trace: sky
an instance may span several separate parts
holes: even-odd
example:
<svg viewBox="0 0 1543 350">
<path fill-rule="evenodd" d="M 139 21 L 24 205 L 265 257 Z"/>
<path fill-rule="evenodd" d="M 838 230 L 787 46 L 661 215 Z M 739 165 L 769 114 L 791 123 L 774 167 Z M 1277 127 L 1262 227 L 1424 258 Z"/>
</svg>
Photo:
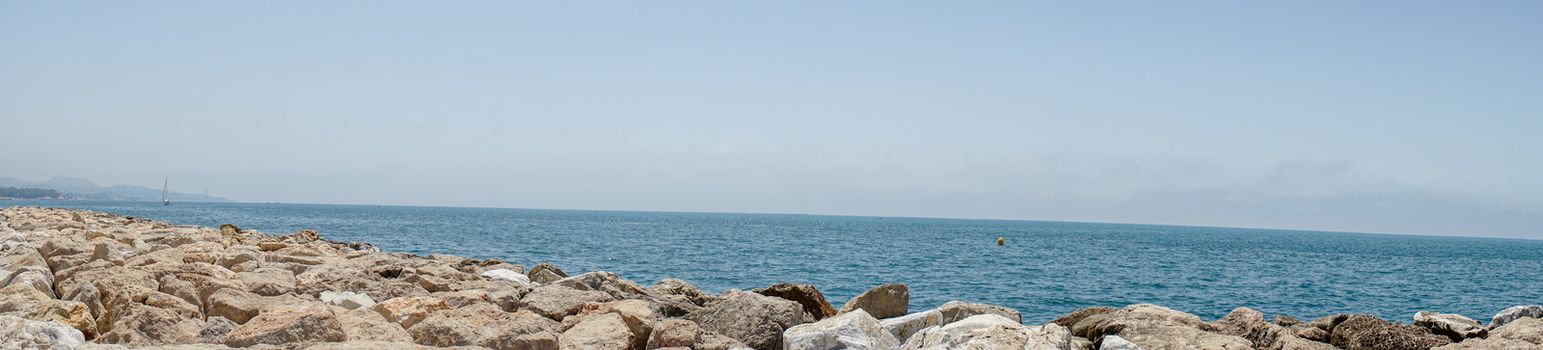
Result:
<svg viewBox="0 0 1543 350">
<path fill-rule="evenodd" d="M 107 184 L 157 185 L 168 176 L 175 190 L 213 194 L 239 201 L 944 217 L 1116 222 L 1534 238 L 1543 236 L 1543 1 L 1042 2 L 780 1 L 521 2 L 267 1 L 28 2 L 0 1 L 0 175 L 36 180 L 69 175 Z"/>
</svg>

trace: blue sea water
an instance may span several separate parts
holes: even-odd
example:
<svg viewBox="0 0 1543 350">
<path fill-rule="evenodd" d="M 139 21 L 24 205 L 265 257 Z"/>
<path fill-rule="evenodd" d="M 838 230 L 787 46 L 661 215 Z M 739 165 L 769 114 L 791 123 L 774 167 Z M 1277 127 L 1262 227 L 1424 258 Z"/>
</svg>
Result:
<svg viewBox="0 0 1543 350">
<path fill-rule="evenodd" d="M 1022 311 L 1026 323 L 1041 323 L 1086 306 L 1155 303 L 1214 319 L 1241 305 L 1268 313 L 1310 318 L 1336 313 L 1367 313 L 1408 323 L 1417 310 L 1449 312 L 1485 320 L 1507 306 L 1543 303 L 1543 241 L 1120 224 L 758 214 L 678 213 L 382 206 L 232 203 L 180 203 L 168 207 L 156 202 L 16 201 L 0 205 L 32 205 L 91 209 L 182 224 L 212 226 L 227 223 L 275 234 L 310 228 L 333 240 L 370 242 L 387 251 L 450 254 L 478 258 L 497 258 L 528 266 L 547 260 L 571 272 L 607 270 L 646 285 L 667 277 L 685 279 L 710 292 L 761 287 L 780 282 L 812 283 L 837 305 L 867 288 L 884 283 L 909 284 L 914 311 L 957 299 L 1010 306 Z M 1006 247 L 994 244 L 998 236 L 1006 236 Z"/>
</svg>

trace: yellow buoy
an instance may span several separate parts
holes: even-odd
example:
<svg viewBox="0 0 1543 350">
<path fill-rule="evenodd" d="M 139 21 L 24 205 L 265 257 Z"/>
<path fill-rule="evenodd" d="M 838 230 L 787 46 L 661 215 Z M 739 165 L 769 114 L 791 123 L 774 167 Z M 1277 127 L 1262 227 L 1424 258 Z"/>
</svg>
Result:
<svg viewBox="0 0 1543 350">
<path fill-rule="evenodd" d="M 1001 246 L 1005 246 L 1005 237 L 998 237 L 997 242 L 998 245 Z"/>
</svg>

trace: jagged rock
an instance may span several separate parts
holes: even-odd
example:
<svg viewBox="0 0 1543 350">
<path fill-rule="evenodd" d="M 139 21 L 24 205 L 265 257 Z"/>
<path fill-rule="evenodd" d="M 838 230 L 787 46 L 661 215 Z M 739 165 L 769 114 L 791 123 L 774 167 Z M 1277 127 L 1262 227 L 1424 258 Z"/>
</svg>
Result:
<svg viewBox="0 0 1543 350">
<path fill-rule="evenodd" d="M 59 322 L 31 320 L 12 316 L 0 316 L 0 348 L 13 349 L 73 349 L 85 344 L 84 334 L 74 328 Z"/>
<path fill-rule="evenodd" d="M 1090 316 L 1111 313 L 1120 309 L 1104 306 L 1095 306 L 1076 310 L 1068 314 L 1061 316 L 1051 322 L 1068 328 L 1072 328 L 1080 321 Z"/>
<path fill-rule="evenodd" d="M 408 332 L 417 344 L 440 346 L 452 346 L 475 345 L 499 349 L 513 346 L 514 339 L 522 335 L 533 334 L 554 330 L 556 322 L 526 311 L 511 314 L 503 311 L 490 304 L 477 304 L 471 306 L 450 310 L 436 311 L 427 318 L 409 328 Z"/>
<path fill-rule="evenodd" d="M 1004 316 L 993 314 L 981 314 L 942 326 L 930 326 L 915 333 L 901 348 L 906 350 L 983 349 L 1002 349 L 1069 350 L 1080 344 L 1066 328 L 1052 323 L 1037 327 L 1025 326 Z"/>
<path fill-rule="evenodd" d="M 1464 339 L 1482 337 L 1488 334 L 1488 330 L 1477 321 L 1460 315 L 1452 314 L 1445 314 L 1423 311 L 1418 311 L 1414 317 L 1414 324 L 1427 329 L 1436 334 L 1448 337 L 1454 342 L 1459 342 Z"/>
<path fill-rule="evenodd" d="M 590 302 L 606 302 L 616 300 L 612 296 L 603 292 L 590 290 L 580 290 L 558 285 L 545 285 L 533 289 L 520 300 L 520 309 L 526 309 L 553 320 L 560 320 L 569 315 L 577 313 L 584 304 Z"/>
<path fill-rule="evenodd" d="M 521 285 L 527 285 L 531 284 L 531 280 L 525 275 L 509 269 L 494 269 L 480 273 L 481 276 L 495 280 L 511 282 Z"/>
<path fill-rule="evenodd" d="M 206 298 L 207 302 L 206 309 L 209 316 L 219 316 L 223 317 L 242 325 L 268 308 L 278 306 L 298 304 L 301 300 L 290 295 L 267 297 L 232 288 L 223 288 L 215 291 Z"/>
<path fill-rule="evenodd" d="M 1492 331 L 1489 338 L 1496 339 L 1504 339 L 1524 341 L 1539 345 L 1543 345 L 1543 319 L 1535 318 L 1524 318 L 1505 323 L 1505 325 Z"/>
<path fill-rule="evenodd" d="M 516 336 L 503 342 L 493 344 L 490 348 L 497 349 L 534 350 L 558 350 L 560 346 L 557 334 L 547 331 Z"/>
<path fill-rule="evenodd" d="M 220 233 L 227 236 L 240 235 L 244 233 L 242 229 L 232 224 L 221 224 L 220 227 Z"/>
<path fill-rule="evenodd" d="M 582 317 L 596 314 L 609 313 L 620 315 L 630 331 L 634 333 L 633 338 L 634 342 L 633 348 L 640 349 L 644 348 L 649 335 L 652 331 L 652 325 L 661 318 L 658 314 L 651 309 L 649 304 L 643 300 L 629 299 L 603 303 L 586 303 L 577 314 L 578 318 L 572 317 L 565 319 L 564 324 L 572 320 L 576 323 L 582 321 Z"/>
<path fill-rule="evenodd" d="M 1102 343 L 1099 348 L 1101 350 L 1143 350 L 1143 348 L 1131 342 L 1116 335 L 1110 335 L 1103 338 Z"/>
<path fill-rule="evenodd" d="M 885 319 L 880 321 L 881 327 L 888 332 L 898 340 L 903 340 L 908 339 L 914 334 L 922 329 L 943 324 L 943 315 L 939 310 L 933 309 L 893 318 Z"/>
<path fill-rule="evenodd" d="M 827 318 L 835 315 L 836 311 L 819 290 L 812 285 L 804 284 L 778 283 L 765 288 L 754 290 L 754 292 L 763 295 L 781 298 L 797 302 L 816 320 Z"/>
<path fill-rule="evenodd" d="M 198 334 L 197 341 L 201 343 L 220 344 L 224 343 L 227 334 L 240 325 L 232 321 L 223 317 L 215 316 L 207 319 L 203 327 Z"/>
<path fill-rule="evenodd" d="M 865 310 L 872 316 L 878 318 L 886 318 L 902 316 L 908 313 L 909 299 L 909 292 L 907 286 L 903 284 L 885 284 L 866 291 L 852 298 L 843 305 L 838 313 L 844 313 L 859 309 Z"/>
<path fill-rule="evenodd" d="M 1301 320 L 1291 316 L 1285 315 L 1277 315 L 1272 322 L 1275 324 L 1284 327 L 1288 327 L 1298 325 L 1303 323 Z"/>
<path fill-rule="evenodd" d="M 347 339 L 341 323 L 331 309 L 318 304 L 301 306 L 290 306 L 278 307 L 262 313 L 228 333 L 224 344 L 235 347 L 245 347 L 257 344 L 285 344 L 305 342 L 339 342 Z"/>
<path fill-rule="evenodd" d="M 251 272 L 241 272 L 235 274 L 235 279 L 243 282 L 247 287 L 247 291 L 264 296 L 273 296 L 291 293 L 294 289 L 296 282 L 294 274 L 288 270 L 272 268 L 259 268 Z"/>
<path fill-rule="evenodd" d="M 608 314 L 589 315 L 572 327 L 562 333 L 559 337 L 559 349 L 602 349 L 621 350 L 631 349 L 635 341 L 635 334 L 618 314 L 606 313 Z"/>
<path fill-rule="evenodd" d="M 621 278 L 612 272 L 597 271 L 566 278 L 551 282 L 551 284 L 572 288 L 578 290 L 590 290 L 603 292 L 617 299 L 628 299 L 645 295 L 646 291 L 635 283 Z"/>
<path fill-rule="evenodd" d="M 1447 338 L 1429 333 L 1425 329 L 1409 325 L 1391 323 L 1368 315 L 1352 315 L 1334 325 L 1330 332 L 1330 344 L 1345 350 L 1399 350 L 1428 349 L 1450 343 Z"/>
<path fill-rule="evenodd" d="M 703 306 L 712 301 L 719 299 L 713 295 L 705 293 L 690 283 L 682 280 L 666 278 L 657 282 L 650 290 L 653 294 L 664 295 L 678 295 L 683 297 L 691 303 L 698 306 Z"/>
<path fill-rule="evenodd" d="M 881 326 L 878 320 L 862 310 L 855 310 L 816 322 L 798 325 L 788 328 L 783 335 L 783 349 L 792 350 L 881 349 L 891 349 L 898 346 L 898 340 Z"/>
<path fill-rule="evenodd" d="M 809 322 L 810 317 L 797 302 L 746 292 L 730 291 L 722 301 L 715 302 L 698 312 L 687 315 L 689 319 L 699 324 L 704 330 L 724 335 L 737 340 L 754 349 L 763 350 L 776 349 L 782 345 L 782 334 L 787 328 Z"/>
<path fill-rule="evenodd" d="M 1543 318 L 1543 305 L 1528 305 L 1524 306 L 1516 306 L 1505 309 L 1495 315 L 1490 322 L 1489 329 L 1495 329 L 1501 327 L 1508 323 L 1521 318 Z"/>
<path fill-rule="evenodd" d="M 535 283 L 543 284 L 569 277 L 569 275 L 555 265 L 547 262 L 542 262 L 533 267 L 526 273 L 529 280 Z"/>
<path fill-rule="evenodd" d="M 1486 338 L 1470 338 L 1459 343 L 1433 348 L 1441 350 L 1478 350 L 1482 349 L 1531 350 L 1543 350 L 1543 319 L 1526 317 L 1522 317 L 1504 323 L 1501 327 L 1492 329 Z"/>
<path fill-rule="evenodd" d="M 1020 313 L 1016 310 L 1006 307 L 986 304 L 974 303 L 970 303 L 954 300 L 956 301 L 950 301 L 937 308 L 942 316 L 941 324 L 945 324 L 955 322 L 973 316 L 987 314 L 996 314 L 1013 320 L 1016 322 L 1022 322 Z"/>
<path fill-rule="evenodd" d="M 200 332 L 204 327 L 204 322 L 195 307 L 178 298 L 146 289 L 121 291 L 117 294 L 111 294 L 104 302 L 105 311 L 97 320 L 98 329 L 103 333 L 94 340 L 99 343 L 121 344 L 135 346 L 157 345 L 190 343 L 196 340 Z"/>
<path fill-rule="evenodd" d="M 1122 338 L 1149 350 L 1204 348 L 1209 349 L 1252 349 L 1252 342 L 1244 338 L 1207 332 L 1201 328 L 1206 326 L 1197 316 L 1150 304 L 1135 304 L 1112 312 L 1087 316 L 1075 324 L 1072 331 L 1075 335 L 1090 339 L 1098 339 L 1106 335 L 1117 334 Z"/>
<path fill-rule="evenodd" d="M 56 297 L 53 288 L 54 277 L 51 271 L 46 268 L 29 266 L 21 266 L 17 267 L 13 266 L 14 270 L 10 271 L 0 282 L 0 288 L 20 285 L 29 287 L 51 298 Z"/>
<path fill-rule="evenodd" d="M 1223 318 L 1209 324 L 1215 333 L 1240 337 L 1252 342 L 1255 349 L 1268 350 L 1335 350 L 1333 346 L 1324 343 L 1306 340 L 1298 337 L 1292 332 L 1280 326 L 1265 321 L 1263 313 L 1244 307 L 1235 309 Z"/>
<path fill-rule="evenodd" d="M 0 315 L 18 317 L 31 320 L 44 321 L 56 321 L 67 325 L 83 333 L 87 338 L 96 337 L 97 329 L 94 318 L 85 304 L 80 302 L 53 299 L 29 286 L 21 285 L 17 285 L 0 289 Z"/>
<path fill-rule="evenodd" d="M 655 323 L 646 344 L 645 348 L 650 350 L 671 347 L 690 347 L 699 342 L 703 331 L 696 323 L 687 320 L 677 319 L 669 319 Z"/>
<path fill-rule="evenodd" d="M 359 308 L 351 310 L 334 309 L 334 313 L 337 315 L 348 341 L 375 341 L 404 342 L 411 343 L 413 339 L 406 330 L 396 323 L 388 320 L 382 315 L 370 308 Z"/>
<path fill-rule="evenodd" d="M 389 321 L 399 324 L 405 329 L 409 329 L 418 322 L 426 318 L 434 311 L 451 309 L 444 300 L 432 297 L 398 297 L 376 304 L 372 309 L 379 313 Z"/>
<path fill-rule="evenodd" d="M 699 340 L 692 348 L 696 350 L 741 350 L 747 348 L 745 344 L 733 338 L 712 332 L 706 332 L 704 331 Z"/>
<path fill-rule="evenodd" d="M 377 303 L 366 294 L 347 292 L 328 291 L 320 293 L 319 298 L 324 304 L 336 306 L 351 310 L 361 308 L 371 308 Z"/>
</svg>

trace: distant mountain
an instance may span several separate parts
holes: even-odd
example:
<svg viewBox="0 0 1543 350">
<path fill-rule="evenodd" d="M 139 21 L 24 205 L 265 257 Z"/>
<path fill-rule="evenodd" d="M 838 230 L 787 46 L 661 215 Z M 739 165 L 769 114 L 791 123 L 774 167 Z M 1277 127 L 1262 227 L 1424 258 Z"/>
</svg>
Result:
<svg viewBox="0 0 1543 350">
<path fill-rule="evenodd" d="M 161 201 L 161 190 L 135 185 L 128 185 L 100 186 L 89 180 L 79 178 L 63 177 L 57 177 L 44 181 L 31 181 L 10 177 L 0 177 L 0 187 L 21 187 L 51 189 L 64 193 L 66 197 L 83 199 L 112 200 Z M 171 201 L 206 202 L 224 202 L 229 200 L 223 198 L 198 194 L 171 192 L 167 195 Z"/>
</svg>

